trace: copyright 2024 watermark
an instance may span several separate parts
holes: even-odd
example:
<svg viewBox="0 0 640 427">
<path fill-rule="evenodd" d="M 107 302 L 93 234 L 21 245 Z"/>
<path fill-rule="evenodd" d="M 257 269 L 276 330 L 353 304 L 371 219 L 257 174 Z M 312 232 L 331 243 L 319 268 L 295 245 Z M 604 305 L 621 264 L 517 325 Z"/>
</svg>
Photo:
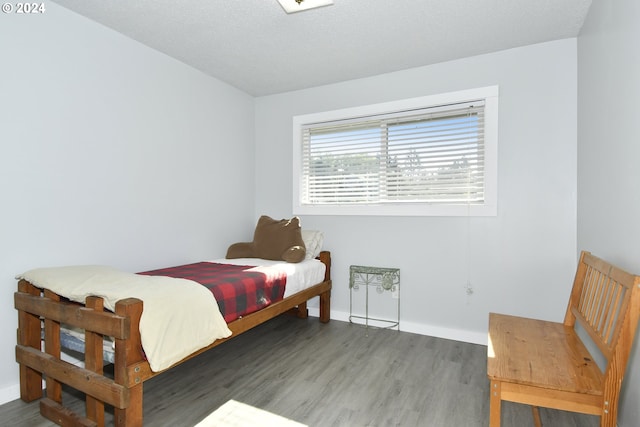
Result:
<svg viewBox="0 0 640 427">
<path fill-rule="evenodd" d="M 1 7 L 3 13 L 8 14 L 43 14 L 46 12 L 45 3 L 16 3 L 4 2 Z"/>
</svg>

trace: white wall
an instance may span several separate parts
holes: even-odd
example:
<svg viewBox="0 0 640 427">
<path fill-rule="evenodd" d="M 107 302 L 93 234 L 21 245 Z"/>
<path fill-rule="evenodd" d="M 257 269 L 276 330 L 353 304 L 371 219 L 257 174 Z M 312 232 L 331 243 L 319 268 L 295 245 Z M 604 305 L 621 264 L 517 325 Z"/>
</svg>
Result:
<svg viewBox="0 0 640 427">
<path fill-rule="evenodd" d="M 593 1 L 589 14 L 578 39 L 578 138 L 578 248 L 585 248 L 634 274 L 640 274 L 640 121 L 636 113 L 640 89 L 640 61 L 638 42 L 640 38 L 640 4 L 637 0 Z M 618 422 L 620 427 L 636 427 L 640 419 L 640 331 L 638 331 L 623 386 Z"/>
<path fill-rule="evenodd" d="M 168 57 L 49 2 L 44 16 L 0 15 L 0 191 L 0 355 L 0 402 L 17 398 L 18 367 L 13 357 L 18 315 L 13 308 L 14 276 L 30 268 L 69 264 L 108 264 L 131 272 L 223 256 L 227 247 L 254 226 L 253 123 L 253 98 Z"/>
<path fill-rule="evenodd" d="M 559 321 L 563 318 L 576 264 L 576 215 L 577 71 L 576 39 L 568 39 L 306 90 L 263 97 L 256 100 L 256 213 L 282 217 L 291 215 L 292 116 L 297 115 L 499 84 L 500 95 L 498 216 L 486 218 L 306 216 L 302 218 L 303 227 L 325 230 L 325 245 L 333 254 L 332 317 L 345 319 L 349 310 L 348 267 L 353 264 L 401 268 L 401 329 L 451 338 L 485 343 L 488 312 L 495 311 Z M 475 291 L 467 297 L 465 287 L 468 277 Z"/>
</svg>

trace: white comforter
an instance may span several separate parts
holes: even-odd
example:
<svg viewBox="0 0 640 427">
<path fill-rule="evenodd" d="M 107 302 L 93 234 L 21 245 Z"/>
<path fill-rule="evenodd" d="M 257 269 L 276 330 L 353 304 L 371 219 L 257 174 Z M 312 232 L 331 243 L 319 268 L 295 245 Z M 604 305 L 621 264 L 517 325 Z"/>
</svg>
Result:
<svg viewBox="0 0 640 427">
<path fill-rule="evenodd" d="M 147 276 L 123 272 L 107 266 L 72 266 L 35 269 L 18 276 L 17 279 L 25 279 L 38 287 L 48 289 L 73 301 L 84 303 L 87 296 L 98 296 L 104 298 L 106 308 L 113 311 L 118 300 L 133 297 L 141 299 L 144 303 L 140 326 L 142 345 L 152 370 L 157 372 L 166 369 L 190 354 L 220 338 L 225 338 L 231 335 L 213 295 L 208 289 L 193 281 L 159 276 Z"/>
</svg>

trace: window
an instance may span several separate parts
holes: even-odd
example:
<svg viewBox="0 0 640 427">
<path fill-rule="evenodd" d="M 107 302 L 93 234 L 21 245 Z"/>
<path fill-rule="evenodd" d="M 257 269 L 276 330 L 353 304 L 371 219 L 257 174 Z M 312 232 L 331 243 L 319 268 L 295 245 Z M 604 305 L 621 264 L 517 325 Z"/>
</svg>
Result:
<svg viewBox="0 0 640 427">
<path fill-rule="evenodd" d="M 497 135 L 497 87 L 486 88 L 322 113 L 294 117 L 294 214 L 361 215 L 496 215 Z"/>
</svg>

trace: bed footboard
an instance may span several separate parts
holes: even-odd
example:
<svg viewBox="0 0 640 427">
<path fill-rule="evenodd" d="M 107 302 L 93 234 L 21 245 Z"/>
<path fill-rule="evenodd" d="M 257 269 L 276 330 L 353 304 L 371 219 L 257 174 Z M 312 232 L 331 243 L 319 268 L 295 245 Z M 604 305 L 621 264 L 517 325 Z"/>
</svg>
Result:
<svg viewBox="0 0 640 427">
<path fill-rule="evenodd" d="M 20 398 L 28 402 L 42 398 L 40 405 L 42 415 L 59 425 L 77 425 L 81 426 L 104 425 L 104 404 L 114 406 L 115 425 L 142 425 L 142 382 L 130 381 L 127 366 L 144 359 L 141 350 L 138 322 L 142 312 L 142 301 L 135 299 L 126 299 L 118 302 L 115 314 L 104 310 L 102 298 L 88 297 L 85 305 L 63 301 L 55 293 L 40 290 L 25 280 L 20 280 L 14 299 L 19 319 L 16 350 L 16 359 L 20 367 Z M 85 367 L 81 368 L 61 359 L 60 323 L 85 329 Z M 62 403 L 62 384 L 68 385 L 86 394 L 86 416 L 81 416 L 64 407 Z M 116 339 L 116 360 L 113 379 L 103 375 L 103 335 L 112 336 Z M 43 377 L 46 381 L 46 389 L 43 397 L 42 383 Z"/>
</svg>

